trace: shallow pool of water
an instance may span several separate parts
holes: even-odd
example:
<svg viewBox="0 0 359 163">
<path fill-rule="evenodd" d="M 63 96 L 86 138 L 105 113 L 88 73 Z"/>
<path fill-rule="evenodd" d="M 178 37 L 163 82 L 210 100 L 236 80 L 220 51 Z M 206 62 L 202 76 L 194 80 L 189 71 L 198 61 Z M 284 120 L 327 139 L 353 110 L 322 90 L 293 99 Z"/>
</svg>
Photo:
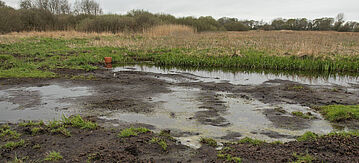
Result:
<svg viewBox="0 0 359 163">
<path fill-rule="evenodd" d="M 330 124 L 326 121 L 318 114 L 313 112 L 308 108 L 293 104 L 285 104 L 273 105 L 265 104 L 255 100 L 249 100 L 241 98 L 234 98 L 224 92 L 215 92 L 218 99 L 227 109 L 225 111 L 221 111 L 216 115 L 205 117 L 209 119 L 215 119 L 219 117 L 223 118 L 228 125 L 220 125 L 203 123 L 196 118 L 196 113 L 209 110 L 202 107 L 203 103 L 198 100 L 199 95 L 204 93 L 202 90 L 189 87 L 171 87 L 172 93 L 165 93 L 155 97 L 151 100 L 157 104 L 152 113 L 132 113 L 114 112 L 105 116 L 99 117 L 108 120 L 116 120 L 134 123 L 140 123 L 149 124 L 155 126 L 157 132 L 166 129 L 176 132 L 180 132 L 176 137 L 183 143 L 192 147 L 197 148 L 201 147 L 198 141 L 201 137 L 209 137 L 224 141 L 229 140 L 225 137 L 230 137 L 230 140 L 236 140 L 247 136 L 271 142 L 276 140 L 287 141 L 294 140 L 295 136 L 301 135 L 307 131 L 312 131 L 321 134 L 330 133 L 333 129 Z M 310 112 L 319 118 L 309 122 L 307 127 L 297 130 L 282 128 L 276 126 L 268 119 L 264 113 L 266 109 L 273 109 L 280 107 L 285 108 L 288 112 L 287 116 L 291 117 L 290 112 L 295 111 Z M 278 135 L 278 137 L 268 136 L 268 133 Z M 231 133 L 237 133 L 237 135 L 230 136 Z"/>
<path fill-rule="evenodd" d="M 117 67 L 113 69 L 114 72 L 123 71 L 137 71 L 157 73 L 166 74 L 177 74 L 188 75 L 189 77 L 193 77 L 199 81 L 206 82 L 228 82 L 234 84 L 240 84 L 244 85 L 253 84 L 260 84 L 266 81 L 275 79 L 288 80 L 305 84 L 318 85 L 332 85 L 334 84 L 344 86 L 349 86 L 351 83 L 358 84 L 358 77 L 346 76 L 341 76 L 333 75 L 324 77 L 320 77 L 314 76 L 310 77 L 306 76 L 293 74 L 294 75 L 283 75 L 277 74 L 250 72 L 252 73 L 244 72 L 227 72 L 219 70 L 210 71 L 200 70 L 185 70 L 174 68 L 164 68 L 155 66 L 139 65 L 134 65 L 132 66 L 127 66 Z"/>
<path fill-rule="evenodd" d="M 50 85 L 38 87 L 23 87 L 6 89 L 0 91 L 0 122 L 17 122 L 23 120 L 48 120 L 59 119 L 63 115 L 67 116 L 71 114 L 75 114 L 78 110 L 78 105 L 72 101 L 78 97 L 84 96 L 88 96 L 92 94 L 88 87 L 64 87 L 56 84 L 54 85 Z"/>
</svg>

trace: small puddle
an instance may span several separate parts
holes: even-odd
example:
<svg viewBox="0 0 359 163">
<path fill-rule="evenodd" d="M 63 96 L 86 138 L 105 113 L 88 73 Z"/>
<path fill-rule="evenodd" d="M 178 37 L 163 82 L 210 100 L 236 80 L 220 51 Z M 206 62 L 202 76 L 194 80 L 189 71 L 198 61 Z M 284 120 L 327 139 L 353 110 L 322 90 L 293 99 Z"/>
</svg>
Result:
<svg viewBox="0 0 359 163">
<path fill-rule="evenodd" d="M 61 118 L 62 114 L 68 116 L 77 112 L 77 107 L 76 103 L 74 99 L 78 97 L 84 96 L 88 96 L 92 94 L 88 87 L 65 87 L 58 85 L 47 85 L 49 86 L 35 87 L 28 87 L 12 88 L 0 91 L 0 122 L 12 122 L 14 123 L 23 120 L 52 120 Z"/>
</svg>

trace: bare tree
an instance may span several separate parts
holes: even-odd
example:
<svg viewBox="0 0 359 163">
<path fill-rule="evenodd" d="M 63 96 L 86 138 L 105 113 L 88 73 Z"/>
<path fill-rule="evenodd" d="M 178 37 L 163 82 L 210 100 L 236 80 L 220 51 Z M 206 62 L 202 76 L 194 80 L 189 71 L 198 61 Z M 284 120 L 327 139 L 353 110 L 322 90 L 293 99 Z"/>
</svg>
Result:
<svg viewBox="0 0 359 163">
<path fill-rule="evenodd" d="M 336 20 L 335 23 L 333 27 L 334 30 L 338 31 L 343 25 L 345 21 L 344 18 L 344 13 L 340 13 L 336 16 Z"/>
<path fill-rule="evenodd" d="M 34 7 L 34 4 L 32 0 L 21 0 L 20 3 L 20 8 L 25 9 L 29 9 Z"/>
<path fill-rule="evenodd" d="M 35 0 L 35 4 L 38 9 L 47 10 L 51 11 L 50 10 L 50 5 L 49 0 Z"/>
<path fill-rule="evenodd" d="M 2 7 L 6 7 L 6 6 L 5 2 L 4 2 L 0 0 L 0 9 Z"/>
<path fill-rule="evenodd" d="M 69 0 L 60 0 L 59 6 L 60 8 L 61 14 L 70 14 L 71 12 L 71 4 L 67 1 Z"/>
<path fill-rule="evenodd" d="M 74 9 L 75 13 L 79 14 L 96 15 L 102 14 L 102 9 L 100 7 L 99 3 L 93 0 L 82 0 L 80 1 L 76 1 L 75 4 Z"/>
</svg>

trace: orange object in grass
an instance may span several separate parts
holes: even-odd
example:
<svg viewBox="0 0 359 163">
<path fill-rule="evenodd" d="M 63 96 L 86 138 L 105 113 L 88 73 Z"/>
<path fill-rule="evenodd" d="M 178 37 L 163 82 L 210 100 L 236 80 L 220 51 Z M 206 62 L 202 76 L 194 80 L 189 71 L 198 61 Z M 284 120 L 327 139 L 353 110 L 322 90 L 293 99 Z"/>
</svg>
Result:
<svg viewBox="0 0 359 163">
<path fill-rule="evenodd" d="M 112 57 L 104 57 L 106 65 L 107 64 L 113 63 L 112 62 Z"/>
</svg>

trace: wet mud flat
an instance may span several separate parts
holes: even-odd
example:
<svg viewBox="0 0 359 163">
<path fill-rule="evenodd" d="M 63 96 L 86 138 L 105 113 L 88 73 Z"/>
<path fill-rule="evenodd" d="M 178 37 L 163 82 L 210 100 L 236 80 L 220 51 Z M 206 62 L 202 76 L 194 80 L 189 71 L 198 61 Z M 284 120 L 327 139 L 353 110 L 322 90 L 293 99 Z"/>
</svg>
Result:
<svg viewBox="0 0 359 163">
<path fill-rule="evenodd" d="M 80 115 L 94 119 L 105 130 L 93 131 L 100 137 L 105 137 L 99 133 L 112 135 L 113 139 L 109 139 L 107 143 L 115 140 L 114 135 L 120 129 L 135 126 L 146 127 L 158 133 L 164 130 L 169 131 L 176 140 L 173 144 L 174 149 L 183 149 L 184 153 L 192 153 L 187 157 L 196 159 L 216 153 L 216 149 L 199 143 L 200 137 L 209 137 L 223 143 L 249 137 L 271 142 L 279 140 L 283 142 L 289 142 L 290 149 L 286 152 L 304 149 L 305 145 L 299 145 L 292 142 L 297 137 L 308 131 L 320 134 L 326 134 L 337 129 L 334 127 L 340 125 L 342 129 L 354 129 L 358 127 L 357 122 L 332 124 L 327 121 L 311 107 L 318 105 L 325 105 L 336 104 L 351 105 L 359 103 L 359 91 L 356 78 L 345 77 L 341 78 L 314 79 L 295 76 L 282 76 L 267 74 L 210 72 L 202 71 L 189 71 L 174 69 L 164 69 L 156 67 L 138 66 L 126 66 L 110 70 L 98 70 L 91 72 L 86 72 L 66 70 L 58 70 L 61 75 L 72 75 L 93 76 L 92 80 L 57 78 L 59 79 L 1 79 L 0 84 L 0 123 L 15 123 L 24 120 L 48 120 L 59 119 L 63 115 Z M 311 114 L 314 118 L 308 119 L 291 115 L 295 111 Z M 162 159 L 168 157 L 168 153 L 158 153 L 148 158 L 156 158 L 159 163 Z M 136 140 L 146 142 L 141 136 L 132 138 L 132 145 L 141 146 Z M 145 155 L 147 148 L 134 157 L 138 159 Z M 268 156 L 248 157 L 249 160 L 259 160 Z M 169 160 L 192 161 L 194 160 L 181 160 L 183 154 Z M 62 138 L 70 142 L 75 140 L 77 134 L 73 134 L 72 138 Z M 294 160 L 293 156 L 288 153 L 284 159 Z M 270 146 L 260 146 L 259 149 L 270 149 L 274 147 Z M 247 157 L 238 152 L 238 156 L 244 159 Z M 44 134 L 43 137 L 52 137 L 52 134 Z M 77 150 L 88 149 L 72 146 Z M 126 155 L 131 155 L 123 150 L 119 150 Z M 112 129 L 118 129 L 112 133 L 107 130 Z M 92 131 L 87 134 L 96 137 Z M 216 162 L 218 158 L 208 158 Z M 319 144 L 315 142 L 307 142 L 311 144 Z M 348 140 L 356 142 L 355 138 Z M 348 143 L 349 148 L 355 148 Z M 28 139 L 33 139 L 30 135 Z"/>
</svg>

